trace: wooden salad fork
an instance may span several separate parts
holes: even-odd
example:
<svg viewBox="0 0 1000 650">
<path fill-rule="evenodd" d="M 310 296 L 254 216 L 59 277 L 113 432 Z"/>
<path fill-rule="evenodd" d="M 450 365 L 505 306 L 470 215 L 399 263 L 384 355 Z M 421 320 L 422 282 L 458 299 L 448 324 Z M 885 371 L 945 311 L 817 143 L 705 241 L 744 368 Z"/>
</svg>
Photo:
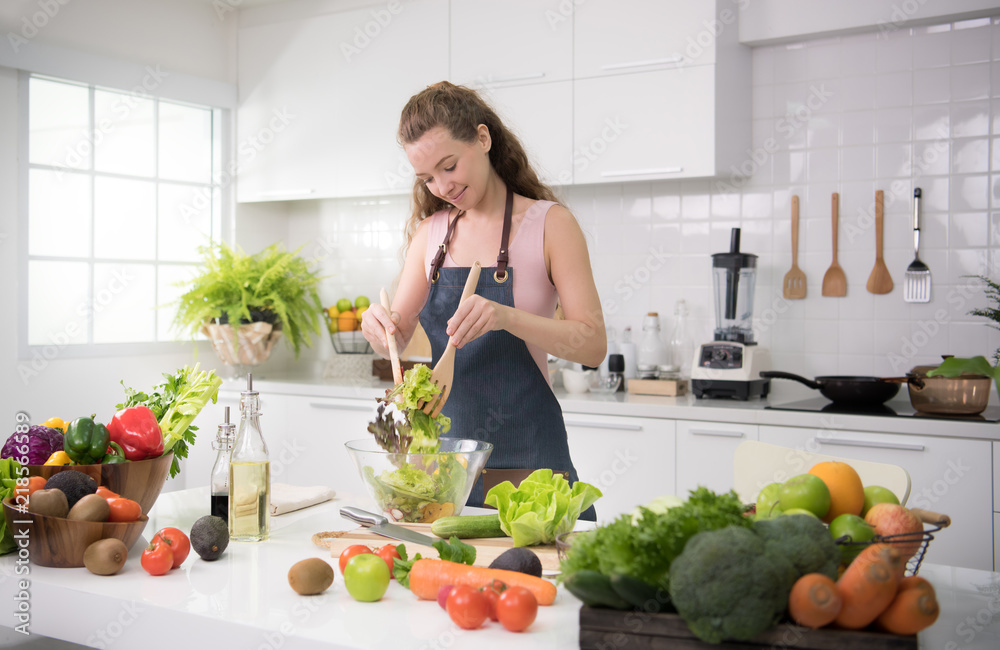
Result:
<svg viewBox="0 0 1000 650">
<path fill-rule="evenodd" d="M 449 341 L 444 352 L 432 371 L 431 380 L 441 391 L 435 399 L 429 400 L 418 406 L 426 414 L 432 417 L 438 416 L 449 396 L 454 380 L 454 370 L 455 346 Z M 474 293 L 478 283 L 481 267 L 479 262 L 475 262 L 470 269 L 469 275 L 462 293 L 459 304 Z"/>
<path fill-rule="evenodd" d="M 399 385 L 403 380 L 401 367 L 396 340 L 394 335 L 386 331 L 387 345 L 389 353 L 394 385 Z M 380 292 L 380 303 L 391 319 L 391 309 L 387 291 L 383 287 Z"/>
</svg>

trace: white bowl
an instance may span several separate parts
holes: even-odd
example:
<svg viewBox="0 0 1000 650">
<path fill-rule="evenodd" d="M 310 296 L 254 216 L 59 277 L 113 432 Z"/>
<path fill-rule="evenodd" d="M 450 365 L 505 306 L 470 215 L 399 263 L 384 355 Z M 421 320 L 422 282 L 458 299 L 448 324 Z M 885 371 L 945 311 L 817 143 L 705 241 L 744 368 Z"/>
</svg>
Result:
<svg viewBox="0 0 1000 650">
<path fill-rule="evenodd" d="M 562 371 L 563 384 L 567 392 L 575 394 L 582 394 L 589 391 L 592 376 L 598 373 L 593 370 L 584 371 L 565 368 Z"/>
</svg>

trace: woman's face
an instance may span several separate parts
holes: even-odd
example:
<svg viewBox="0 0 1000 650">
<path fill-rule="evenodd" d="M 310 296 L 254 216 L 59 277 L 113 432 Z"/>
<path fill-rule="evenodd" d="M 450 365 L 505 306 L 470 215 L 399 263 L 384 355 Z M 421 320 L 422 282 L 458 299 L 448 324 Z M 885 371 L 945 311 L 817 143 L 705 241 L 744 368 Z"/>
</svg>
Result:
<svg viewBox="0 0 1000 650">
<path fill-rule="evenodd" d="M 418 179 L 424 182 L 429 192 L 460 209 L 467 210 L 476 206 L 481 199 L 489 177 L 490 165 L 488 154 L 491 143 L 487 127 L 480 125 L 476 140 L 470 143 L 455 140 L 445 127 L 436 127 L 428 131 L 415 142 L 404 146 L 405 151 Z"/>
</svg>

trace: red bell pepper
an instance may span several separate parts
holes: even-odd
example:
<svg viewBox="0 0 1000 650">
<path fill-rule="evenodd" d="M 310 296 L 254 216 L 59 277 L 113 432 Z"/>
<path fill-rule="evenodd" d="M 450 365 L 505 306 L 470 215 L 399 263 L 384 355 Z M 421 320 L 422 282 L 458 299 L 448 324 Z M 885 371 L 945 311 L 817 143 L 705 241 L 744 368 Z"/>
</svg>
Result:
<svg viewBox="0 0 1000 650">
<path fill-rule="evenodd" d="M 123 449 L 125 457 L 132 462 L 162 456 L 164 449 L 164 442 L 160 427 L 154 414 L 148 407 L 140 405 L 126 408 L 116 413 L 107 427 L 112 441 L 119 444 Z"/>
</svg>

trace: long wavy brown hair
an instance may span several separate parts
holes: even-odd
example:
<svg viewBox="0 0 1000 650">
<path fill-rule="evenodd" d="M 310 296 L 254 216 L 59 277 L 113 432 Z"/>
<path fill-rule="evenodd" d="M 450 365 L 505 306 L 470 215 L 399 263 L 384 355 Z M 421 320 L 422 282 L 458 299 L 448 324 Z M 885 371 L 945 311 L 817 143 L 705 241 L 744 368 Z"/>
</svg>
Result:
<svg viewBox="0 0 1000 650">
<path fill-rule="evenodd" d="M 558 201 L 552 189 L 540 181 L 537 174 L 531 166 L 526 153 L 518 138 L 504 125 L 497 114 L 477 92 L 469 88 L 442 81 L 431 86 L 411 97 L 402 111 L 397 138 L 401 145 L 412 144 L 430 130 L 440 126 L 445 127 L 453 139 L 471 144 L 476 139 L 478 126 L 482 124 L 488 128 L 491 138 L 489 157 L 492 166 L 506 185 L 518 194 L 536 200 Z M 446 201 L 433 195 L 421 179 L 415 179 L 412 197 L 412 211 L 406 225 L 403 251 L 407 249 L 420 222 L 440 210 L 451 206 Z"/>
</svg>

